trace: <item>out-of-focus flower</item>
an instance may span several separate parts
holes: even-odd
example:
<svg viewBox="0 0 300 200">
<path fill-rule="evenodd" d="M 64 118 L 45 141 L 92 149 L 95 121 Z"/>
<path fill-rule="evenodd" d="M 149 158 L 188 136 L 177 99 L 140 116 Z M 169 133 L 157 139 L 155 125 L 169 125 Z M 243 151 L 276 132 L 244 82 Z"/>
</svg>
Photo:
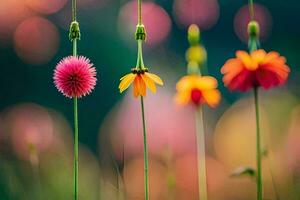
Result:
<svg viewBox="0 0 300 200">
<path fill-rule="evenodd" d="M 249 89 L 262 86 L 263 88 L 268 89 L 272 87 L 283 85 L 286 81 L 288 77 L 290 70 L 286 63 L 286 59 L 280 55 L 276 52 L 271 52 L 267 53 L 261 49 L 254 51 L 250 54 L 244 51 L 237 51 L 236 58 L 229 59 L 221 69 L 221 73 L 224 74 L 223 81 L 225 85 L 231 90 L 247 91 Z"/>
<path fill-rule="evenodd" d="M 190 102 L 194 103 L 196 105 L 204 104 L 208 104 L 211 107 L 215 107 L 219 104 L 221 96 L 220 92 L 216 89 L 218 84 L 216 79 L 210 76 L 191 75 L 187 75 L 187 76 L 182 77 L 179 81 L 176 86 L 177 91 L 176 100 L 178 104 L 187 104 Z"/>
<path fill-rule="evenodd" d="M 133 93 L 134 97 L 142 96 L 146 96 L 146 87 L 147 87 L 154 93 L 156 93 L 156 85 L 154 84 L 163 85 L 163 82 L 160 77 L 154 74 L 150 73 L 149 73 L 147 68 L 143 69 L 138 69 L 134 68 L 131 73 L 124 76 L 120 79 L 119 89 L 121 93 L 124 91 L 133 83 L 133 88 L 134 86 Z"/>
<path fill-rule="evenodd" d="M 83 56 L 70 56 L 65 58 L 61 61 L 59 63 L 56 67 L 54 74 L 54 82 L 57 89 L 67 97 L 71 98 L 74 97 L 79 97 L 85 96 L 91 92 L 94 88 L 96 84 L 97 79 L 96 78 L 96 70 L 93 66 L 89 59 Z"/>
<path fill-rule="evenodd" d="M 189 62 L 197 62 L 200 66 L 206 61 L 207 57 L 207 53 L 204 47 L 200 45 L 197 45 L 189 47 L 187 51 L 186 52 L 186 60 Z"/>
</svg>

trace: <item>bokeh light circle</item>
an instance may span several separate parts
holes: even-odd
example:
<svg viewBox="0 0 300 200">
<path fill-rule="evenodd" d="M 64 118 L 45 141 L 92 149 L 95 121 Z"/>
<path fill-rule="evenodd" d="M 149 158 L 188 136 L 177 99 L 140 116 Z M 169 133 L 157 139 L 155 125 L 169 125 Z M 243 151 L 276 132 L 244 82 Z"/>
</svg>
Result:
<svg viewBox="0 0 300 200">
<path fill-rule="evenodd" d="M 7 114 L 6 117 L 7 128 L 11 137 L 12 146 L 17 155 L 22 159 L 29 159 L 31 152 L 31 146 L 39 153 L 44 151 L 49 148 L 53 140 L 53 134 L 54 132 L 52 119 L 46 109 L 36 104 L 26 103 L 28 104 L 24 104 L 18 105 L 10 109 Z"/>
<path fill-rule="evenodd" d="M 67 0 L 25 0 L 26 3 L 30 8 L 39 13 L 46 14 L 50 14 L 58 12 L 59 10 L 63 8 L 63 7 L 67 2 Z"/>
<path fill-rule="evenodd" d="M 14 31 L 18 24 L 23 20 L 28 17 L 32 15 L 33 15 L 32 11 L 28 8 L 23 0 L 1 0 L 0 7 L 0 45 L 3 46 L 10 44 L 10 40 L 12 37 Z"/>
<path fill-rule="evenodd" d="M 171 20 L 167 12 L 160 6 L 152 2 L 143 2 L 143 10 L 142 15 L 143 19 L 143 23 L 146 29 L 147 35 L 146 46 L 153 46 L 157 45 L 163 41 L 168 35 L 171 29 Z M 137 5 L 136 1 L 130 1 L 124 5 L 121 9 L 118 20 L 119 26 L 119 31 L 122 37 L 126 41 L 131 42 L 135 41 L 134 35 L 136 27 L 137 21 Z"/>
<path fill-rule="evenodd" d="M 272 18 L 271 14 L 267 8 L 259 4 L 254 4 L 255 14 L 255 20 L 259 23 L 260 27 L 260 39 L 262 40 L 266 40 L 270 34 L 271 33 L 272 25 Z M 235 32 L 240 39 L 244 42 L 248 42 L 248 38 L 247 27 L 250 20 L 249 10 L 248 5 L 245 5 L 238 11 L 234 19 L 234 28 Z"/>
<path fill-rule="evenodd" d="M 38 17 L 31 17 L 20 24 L 17 28 L 14 34 L 14 45 L 17 55 L 25 62 L 29 64 L 42 64 L 46 63 L 52 59 L 58 50 L 60 40 L 58 31 L 54 24 L 48 20 L 44 18 Z"/>
<path fill-rule="evenodd" d="M 176 21 L 178 25 L 184 28 L 187 27 L 192 24 L 196 24 L 202 29 L 206 30 L 210 28 L 217 23 L 220 14 L 219 13 L 219 5 L 217 0 L 175 0 L 174 2 L 173 9 Z"/>
</svg>

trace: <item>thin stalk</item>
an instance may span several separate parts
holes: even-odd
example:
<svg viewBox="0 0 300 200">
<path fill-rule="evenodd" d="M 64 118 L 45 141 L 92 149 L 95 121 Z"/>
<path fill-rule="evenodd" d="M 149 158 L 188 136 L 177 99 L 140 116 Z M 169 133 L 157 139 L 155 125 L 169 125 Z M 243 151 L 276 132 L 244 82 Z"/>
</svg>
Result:
<svg viewBox="0 0 300 200">
<path fill-rule="evenodd" d="M 148 151 L 147 142 L 146 125 L 145 119 L 144 104 L 143 98 L 141 95 L 141 108 L 142 114 L 143 130 L 143 134 L 144 152 L 144 182 L 145 196 L 145 200 L 148 200 L 149 198 L 149 190 L 148 173 Z"/>
<path fill-rule="evenodd" d="M 138 0 L 138 25 L 142 25 L 142 0 Z"/>
<path fill-rule="evenodd" d="M 249 8 L 250 16 L 250 20 L 254 20 L 255 16 L 254 15 L 254 4 L 253 0 L 249 0 Z"/>
<path fill-rule="evenodd" d="M 138 43 L 138 47 L 137 60 L 136 68 L 140 69 L 143 68 L 144 68 L 143 56 L 142 45 L 143 41 L 142 40 L 138 40 L 137 43 Z"/>
<path fill-rule="evenodd" d="M 196 109 L 195 113 L 196 131 L 197 151 L 197 157 L 198 179 L 199 195 L 199 199 L 202 200 L 206 200 L 208 199 L 207 194 L 207 190 L 206 173 L 205 144 L 205 135 L 204 130 L 203 115 L 202 108 L 200 105 L 200 107 Z"/>
<path fill-rule="evenodd" d="M 40 169 L 38 153 L 37 154 L 36 150 L 34 146 L 30 145 L 31 146 L 30 153 L 30 162 L 34 179 L 35 180 L 36 192 L 36 198 L 37 200 L 42 199 L 42 187 L 40 175 Z"/>
<path fill-rule="evenodd" d="M 77 97 L 75 97 L 74 100 L 74 200 L 78 200 L 78 112 Z"/>
<path fill-rule="evenodd" d="M 77 12 L 76 14 L 77 10 L 77 4 L 76 0 L 72 0 L 72 21 L 76 21 L 77 16 Z"/>
<path fill-rule="evenodd" d="M 257 169 L 257 200 L 262 200 L 263 198 L 262 185 L 262 181 L 261 164 L 261 159 L 262 155 L 261 146 L 260 125 L 259 111 L 258 92 L 258 88 L 255 87 L 254 90 L 255 111 L 256 117 L 256 151 Z"/>
</svg>

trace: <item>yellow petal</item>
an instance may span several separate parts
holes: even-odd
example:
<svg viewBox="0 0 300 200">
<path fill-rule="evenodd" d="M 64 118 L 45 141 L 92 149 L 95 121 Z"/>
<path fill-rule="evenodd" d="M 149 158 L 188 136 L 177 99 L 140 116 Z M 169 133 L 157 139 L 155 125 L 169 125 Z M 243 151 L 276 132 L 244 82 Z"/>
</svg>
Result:
<svg viewBox="0 0 300 200">
<path fill-rule="evenodd" d="M 264 50 L 260 49 L 259 50 L 253 51 L 251 54 L 252 59 L 258 63 L 261 63 L 264 59 L 266 55 L 266 52 Z"/>
<path fill-rule="evenodd" d="M 121 78 L 121 83 L 120 81 L 119 88 L 121 93 L 129 87 L 130 85 L 134 80 L 136 76 L 136 75 L 131 73 L 129 74 L 128 74 L 125 76 Z"/>
<path fill-rule="evenodd" d="M 190 91 L 181 91 L 183 92 L 178 92 L 175 97 L 175 100 L 177 104 L 181 105 L 185 105 L 189 103 L 190 99 L 191 96 Z"/>
<path fill-rule="evenodd" d="M 253 71 L 257 69 L 259 65 L 258 64 L 255 60 L 252 59 L 250 55 L 247 52 L 243 51 L 237 51 L 236 54 L 237 58 L 241 60 L 245 67 L 249 70 Z"/>
<path fill-rule="evenodd" d="M 217 88 L 218 84 L 217 80 L 213 77 L 209 76 L 205 76 L 201 77 L 200 76 L 197 78 L 197 82 L 195 84 L 198 89 L 203 90 L 213 89 Z"/>
<path fill-rule="evenodd" d="M 206 90 L 202 91 L 203 98 L 204 98 L 206 103 L 211 107 L 213 108 L 217 106 L 219 103 L 221 99 L 221 94 L 219 90 L 215 89 L 211 90 Z"/>
<path fill-rule="evenodd" d="M 194 87 L 197 79 L 197 76 L 195 75 L 188 75 L 183 77 L 177 82 L 176 87 L 177 91 L 188 90 Z"/>
<path fill-rule="evenodd" d="M 144 96 L 146 96 L 146 86 L 141 76 L 139 75 L 138 74 L 134 80 L 134 88 L 133 93 L 134 97 L 138 97 L 139 95 Z"/>
<path fill-rule="evenodd" d="M 154 74 L 147 72 L 145 72 L 145 76 L 146 75 L 156 83 L 159 85 L 163 85 L 163 83 L 162 79 L 158 76 Z"/>
<path fill-rule="evenodd" d="M 149 89 L 154 93 L 156 93 L 156 86 L 154 81 L 146 75 L 144 74 L 141 75 L 141 76 L 144 82 Z"/>
</svg>

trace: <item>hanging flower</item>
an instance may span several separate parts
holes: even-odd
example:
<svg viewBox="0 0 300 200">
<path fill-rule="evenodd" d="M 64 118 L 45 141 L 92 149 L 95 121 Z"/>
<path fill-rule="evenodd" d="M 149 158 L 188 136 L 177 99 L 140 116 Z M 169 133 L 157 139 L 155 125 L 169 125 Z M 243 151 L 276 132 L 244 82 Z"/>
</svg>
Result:
<svg viewBox="0 0 300 200">
<path fill-rule="evenodd" d="M 93 90 L 96 84 L 96 70 L 90 62 L 90 60 L 83 56 L 69 56 L 60 61 L 56 68 L 54 72 L 54 82 L 56 87 L 61 93 L 70 98 L 77 97 L 79 98 L 88 94 Z"/>
<path fill-rule="evenodd" d="M 134 68 L 131 73 L 124 76 L 120 79 L 119 89 L 121 93 L 124 91 L 133 83 L 133 93 L 134 97 L 142 96 L 146 96 L 146 87 L 147 87 L 154 93 L 156 93 L 156 87 L 155 83 L 159 85 L 163 85 L 163 82 L 160 77 L 154 74 L 150 73 L 149 73 L 147 68 L 142 69 L 138 69 Z"/>
<path fill-rule="evenodd" d="M 189 75 L 182 77 L 179 81 L 176 86 L 177 91 L 176 98 L 176 102 L 179 104 L 183 105 L 187 104 L 191 102 L 196 105 L 206 104 L 210 106 L 211 107 L 215 107 L 219 104 L 221 97 L 220 91 L 216 89 L 218 85 L 217 81 L 214 77 L 208 76 L 202 76 L 194 74 L 193 75 Z"/>
<path fill-rule="evenodd" d="M 229 59 L 221 69 L 221 73 L 224 75 L 223 80 L 224 84 L 231 90 L 247 91 L 249 89 L 262 86 L 263 88 L 268 89 L 272 87 L 279 86 L 283 85 L 286 81 L 288 77 L 290 70 L 286 63 L 286 59 L 280 55 L 276 52 L 271 52 L 267 53 L 261 49 L 254 51 L 250 54 L 244 51 L 236 51 L 236 58 Z"/>
</svg>

